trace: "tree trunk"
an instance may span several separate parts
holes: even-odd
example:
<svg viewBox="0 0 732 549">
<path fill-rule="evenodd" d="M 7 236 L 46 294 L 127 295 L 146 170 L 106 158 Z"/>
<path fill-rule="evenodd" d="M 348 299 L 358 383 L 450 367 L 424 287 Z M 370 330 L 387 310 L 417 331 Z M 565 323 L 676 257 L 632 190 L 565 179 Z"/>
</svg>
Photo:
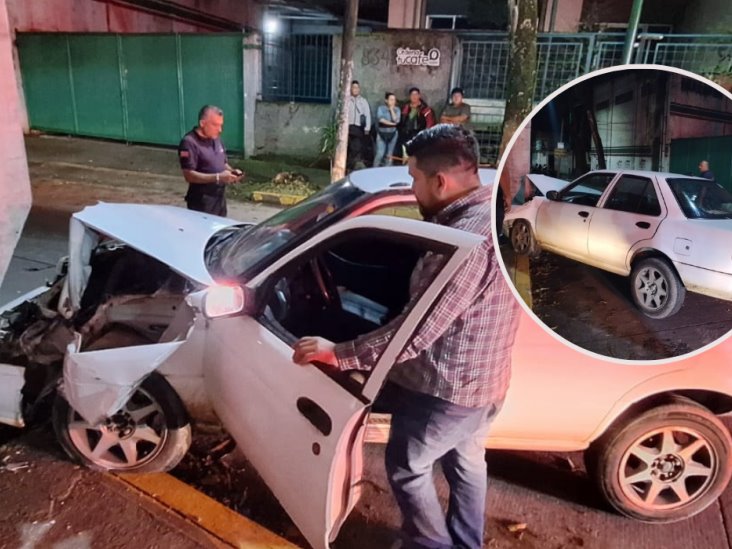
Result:
<svg viewBox="0 0 732 549">
<path fill-rule="evenodd" d="M 347 0 L 344 21 L 344 26 L 342 38 L 341 67 L 340 73 L 339 94 L 337 110 L 337 123 L 338 127 L 335 152 L 331 170 L 331 181 L 336 181 L 345 177 L 348 140 L 348 124 L 346 102 L 350 94 L 350 86 L 353 76 L 353 58 L 355 35 L 358 17 L 359 0 Z"/>
<path fill-rule="evenodd" d="M 506 93 L 506 101 L 499 157 L 502 157 L 508 143 L 522 122 L 532 110 L 537 71 L 537 37 L 538 15 L 537 0 L 508 0 L 508 8 L 510 24 L 510 38 Z M 508 202 L 511 196 L 510 181 L 515 176 L 519 177 L 524 174 L 514 173 L 501 178 L 500 185 Z M 525 173 L 529 171 L 531 165 L 527 165 Z"/>
<path fill-rule="evenodd" d="M 4 106 L 0 111 L 0 174 L 0 284 L 4 278 L 31 204 L 31 197 L 29 176 L 21 123 L 20 101 L 13 63 L 12 46 L 12 38 L 6 4 L 6 0 L 0 0 L 0 73 L 3 77 L 0 81 L 0 103 Z"/>
<path fill-rule="evenodd" d="M 597 156 L 598 161 L 598 165 L 597 169 L 604 170 L 607 168 L 602 140 L 598 130 L 594 109 L 590 106 L 586 111 L 588 121 L 593 142 Z"/>
</svg>

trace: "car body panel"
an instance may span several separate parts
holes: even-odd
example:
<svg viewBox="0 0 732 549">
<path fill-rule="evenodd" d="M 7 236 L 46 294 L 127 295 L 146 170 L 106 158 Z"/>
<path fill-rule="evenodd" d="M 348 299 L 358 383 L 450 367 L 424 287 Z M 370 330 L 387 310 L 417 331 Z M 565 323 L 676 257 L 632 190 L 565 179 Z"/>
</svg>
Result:
<svg viewBox="0 0 732 549">
<path fill-rule="evenodd" d="M 0 423 L 2 423 L 16 427 L 22 427 L 25 425 L 22 413 L 22 390 L 25 383 L 25 368 L 18 366 L 7 364 L 0 364 Z"/>
<path fill-rule="evenodd" d="M 156 258 L 184 276 L 204 285 L 209 285 L 214 282 L 204 262 L 204 253 L 205 245 L 214 234 L 224 228 L 241 224 L 234 220 L 172 206 L 127 204 L 115 204 L 99 203 L 74 214 L 73 218 L 79 221 L 85 226 L 110 237 L 124 242 L 136 250 Z"/>
</svg>

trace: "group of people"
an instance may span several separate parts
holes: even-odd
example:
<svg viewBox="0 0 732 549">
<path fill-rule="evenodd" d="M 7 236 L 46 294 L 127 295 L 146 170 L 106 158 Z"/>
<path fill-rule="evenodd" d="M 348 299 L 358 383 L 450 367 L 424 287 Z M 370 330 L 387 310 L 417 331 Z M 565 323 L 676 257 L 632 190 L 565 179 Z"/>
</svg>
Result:
<svg viewBox="0 0 732 549">
<path fill-rule="evenodd" d="M 437 122 L 434 111 L 425 101 L 418 87 L 409 88 L 409 100 L 399 107 L 395 93 L 389 91 L 385 93 L 383 103 L 377 106 L 375 120 L 372 121 L 371 108 L 368 102 L 361 93 L 359 81 L 354 80 L 351 85 L 350 95 L 346 104 L 349 133 L 347 168 L 351 170 L 373 165 L 374 167 L 391 165 L 397 151 L 397 158 L 404 158 L 403 146 L 423 130 L 433 127 Z M 451 92 L 450 101 L 441 112 L 439 122 L 469 127 L 471 112 L 470 105 L 464 102 L 462 89 L 456 86 Z M 371 159 L 371 144 L 375 140 L 375 153 Z"/>
</svg>

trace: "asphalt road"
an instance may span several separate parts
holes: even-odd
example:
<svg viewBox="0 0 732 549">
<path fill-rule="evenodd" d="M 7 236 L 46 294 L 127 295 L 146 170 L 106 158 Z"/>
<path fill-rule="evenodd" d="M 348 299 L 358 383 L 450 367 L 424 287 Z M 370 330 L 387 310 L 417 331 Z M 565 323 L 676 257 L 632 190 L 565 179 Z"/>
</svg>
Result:
<svg viewBox="0 0 732 549">
<path fill-rule="evenodd" d="M 732 302 L 712 298 L 687 291 L 684 304 L 678 313 L 666 319 L 654 320 L 645 317 L 632 303 L 628 279 L 544 251 L 538 258 L 531 260 L 531 289 L 534 313 L 551 329 L 573 343 L 588 350 L 610 357 L 635 360 L 652 360 L 684 355 L 714 342 L 732 330 Z"/>
</svg>

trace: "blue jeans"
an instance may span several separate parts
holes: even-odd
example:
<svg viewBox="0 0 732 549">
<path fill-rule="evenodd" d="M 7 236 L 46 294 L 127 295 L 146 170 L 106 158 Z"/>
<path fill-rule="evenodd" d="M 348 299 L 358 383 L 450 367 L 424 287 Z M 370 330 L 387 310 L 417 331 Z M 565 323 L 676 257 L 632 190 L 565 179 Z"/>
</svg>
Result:
<svg viewBox="0 0 732 549">
<path fill-rule="evenodd" d="M 376 153 L 373 165 L 375 167 L 381 166 L 383 165 L 390 166 L 392 163 L 391 157 L 393 154 L 397 139 L 397 132 L 395 131 L 389 141 L 384 140 L 380 133 L 377 133 L 376 146 Z"/>
<path fill-rule="evenodd" d="M 427 395 L 401 389 L 399 398 L 392 413 L 391 432 L 385 455 L 386 471 L 394 494 L 403 516 L 403 533 L 407 547 L 411 549 L 480 549 L 483 545 L 487 481 L 484 444 L 492 421 L 500 408 L 500 404 L 477 408 L 467 408 Z M 439 460 L 450 489 L 447 517 L 443 512 L 434 484 L 433 467 Z"/>
</svg>

